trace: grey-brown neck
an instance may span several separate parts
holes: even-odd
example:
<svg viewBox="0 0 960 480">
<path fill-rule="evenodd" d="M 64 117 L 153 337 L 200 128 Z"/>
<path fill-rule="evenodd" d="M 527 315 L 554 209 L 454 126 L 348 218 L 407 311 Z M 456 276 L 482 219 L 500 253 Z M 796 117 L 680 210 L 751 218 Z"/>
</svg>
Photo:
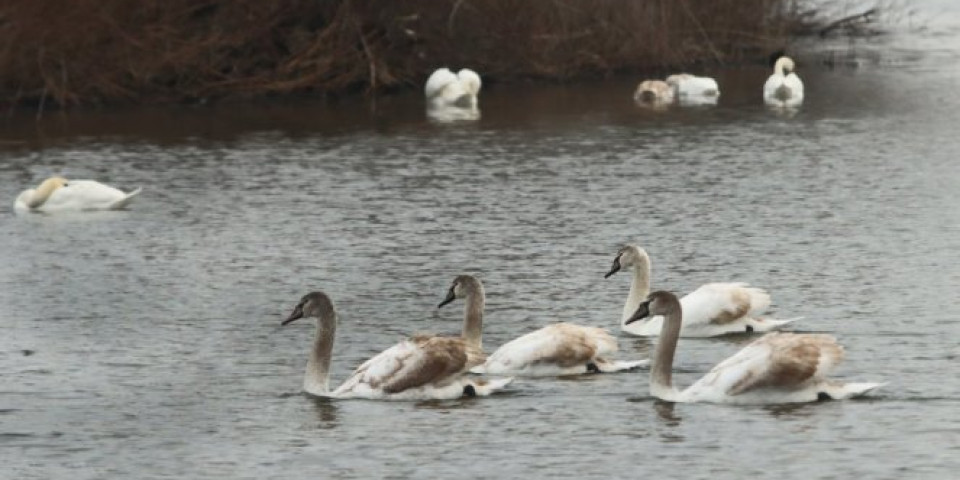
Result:
<svg viewBox="0 0 960 480">
<path fill-rule="evenodd" d="M 304 390 L 312 394 L 324 394 L 329 392 L 329 370 L 331 362 L 332 351 L 337 324 L 337 316 L 332 304 L 328 303 L 320 306 L 315 315 L 316 319 L 316 332 L 312 349 L 309 356 L 304 379 Z"/>
<path fill-rule="evenodd" d="M 659 340 L 653 357 L 650 374 L 650 384 L 651 390 L 658 391 L 662 389 L 672 389 L 672 368 L 682 323 L 682 310 L 679 301 L 673 296 L 670 302 L 661 312 L 664 317 Z"/>
<path fill-rule="evenodd" d="M 462 331 L 462 337 L 475 347 L 482 349 L 482 320 L 485 302 L 485 294 L 483 286 L 478 280 L 473 282 L 464 282 L 461 288 L 465 289 L 465 300 L 464 319 Z"/>
</svg>

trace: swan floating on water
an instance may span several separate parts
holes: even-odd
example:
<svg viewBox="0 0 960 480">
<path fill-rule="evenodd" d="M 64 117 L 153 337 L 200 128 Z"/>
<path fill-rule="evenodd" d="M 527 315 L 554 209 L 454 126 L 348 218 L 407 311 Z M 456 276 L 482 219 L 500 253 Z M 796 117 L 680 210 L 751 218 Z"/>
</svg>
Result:
<svg viewBox="0 0 960 480">
<path fill-rule="evenodd" d="M 650 373 L 650 394 L 662 400 L 676 402 L 699 402 L 753 404 L 797 403 L 831 399 L 836 400 L 860 396 L 886 384 L 880 383 L 842 383 L 825 377 L 843 359 L 844 351 L 832 336 L 819 334 L 770 333 L 754 341 L 734 355 L 715 366 L 711 371 L 691 386 L 681 391 L 672 385 L 672 366 L 681 328 L 684 310 L 676 296 L 669 292 L 658 291 L 650 294 L 626 323 L 658 315 L 663 317 L 662 330 L 655 350 Z"/>
<path fill-rule="evenodd" d="M 666 79 L 666 83 L 672 87 L 676 101 L 682 106 L 716 105 L 720 95 L 720 90 L 717 82 L 713 78 L 707 77 L 697 76 L 685 73 L 669 75 Z"/>
<path fill-rule="evenodd" d="M 34 212 L 43 212 L 47 213 L 73 211 L 106 210 L 118 210 L 126 207 L 142 189 L 138 188 L 129 193 L 92 180 L 74 180 L 70 181 L 61 177 L 52 177 L 45 180 L 35 189 L 27 189 L 18 196 L 14 204 L 14 210 L 19 213 Z"/>
<path fill-rule="evenodd" d="M 674 89 L 667 82 L 660 80 L 645 80 L 639 83 L 634 93 L 634 99 L 638 104 L 656 107 L 662 107 L 674 103 L 675 94 Z"/>
<path fill-rule="evenodd" d="M 314 343 L 308 359 L 303 386 L 304 391 L 314 396 L 338 398 L 359 398 L 393 400 L 452 399 L 467 396 L 487 396 L 511 383 L 512 378 L 488 380 L 464 376 L 470 368 L 482 364 L 486 358 L 481 349 L 461 338 L 420 335 L 402 341 L 371 358 L 358 367 L 350 378 L 334 391 L 329 390 L 329 370 L 335 333 L 338 321 L 333 302 L 325 293 L 317 291 L 305 295 L 281 325 L 286 325 L 300 318 L 311 317 L 316 318 L 316 331 Z"/>
<path fill-rule="evenodd" d="M 765 81 L 763 92 L 764 100 L 767 105 L 784 108 L 801 106 L 804 98 L 804 85 L 798 76 L 794 73 L 795 67 L 793 60 L 785 56 L 778 58 L 774 66 L 774 73 Z"/>
<path fill-rule="evenodd" d="M 709 283 L 684 296 L 680 301 L 683 305 L 685 316 L 681 334 L 685 337 L 709 337 L 732 333 L 763 332 L 779 328 L 797 319 L 778 320 L 758 316 L 770 306 L 770 296 L 762 289 L 750 286 L 746 283 L 735 282 L 731 283 Z M 635 245 L 627 245 L 619 250 L 605 279 L 622 270 L 633 269 L 633 278 L 621 319 L 621 329 L 627 333 L 640 336 L 657 336 L 661 330 L 663 317 L 655 316 L 643 322 L 636 323 L 627 321 L 650 291 L 651 277 L 651 261 L 646 251 Z"/>
<path fill-rule="evenodd" d="M 425 85 L 425 92 L 428 102 L 428 108 L 434 109 L 455 108 L 471 111 L 477 111 L 478 96 L 482 85 L 480 76 L 472 70 L 465 68 L 455 74 L 449 69 L 445 67 L 432 72 Z"/>
<path fill-rule="evenodd" d="M 472 368 L 470 372 L 503 375 L 532 376 L 555 376 L 591 373 L 605 373 L 631 369 L 649 364 L 648 360 L 628 361 L 615 361 L 606 357 L 618 350 L 617 340 L 603 328 L 580 326 L 568 323 L 555 323 L 524 335 L 503 345 L 490 356 L 483 365 Z M 478 349 L 482 347 L 482 320 L 485 298 L 482 282 L 470 275 L 459 275 L 453 282 L 445 299 L 439 304 L 438 309 L 460 297 L 465 299 L 463 338 Z"/>
</svg>

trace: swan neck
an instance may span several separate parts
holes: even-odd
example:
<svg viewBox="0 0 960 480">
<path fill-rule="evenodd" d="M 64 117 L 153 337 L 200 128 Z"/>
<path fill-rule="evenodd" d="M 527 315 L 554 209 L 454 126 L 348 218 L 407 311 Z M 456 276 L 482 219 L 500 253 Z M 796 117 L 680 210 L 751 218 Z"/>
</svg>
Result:
<svg viewBox="0 0 960 480">
<path fill-rule="evenodd" d="M 645 300 L 650 293 L 651 282 L 650 281 L 650 266 L 649 262 L 645 262 L 634 267 L 631 286 L 628 297 L 623 309 L 621 321 L 621 325 L 635 313 L 641 302 Z"/>
<path fill-rule="evenodd" d="M 32 209 L 40 207 L 45 203 L 56 188 L 56 186 L 48 183 L 44 183 L 37 189 L 32 191 L 25 202 L 28 207 Z"/>
<path fill-rule="evenodd" d="M 337 324 L 336 315 L 332 308 L 323 312 L 316 322 L 316 332 L 313 347 L 309 356 L 304 379 L 304 390 L 313 394 L 329 392 L 329 370 L 331 362 L 332 351 Z"/>
<path fill-rule="evenodd" d="M 672 366 L 681 328 L 681 308 L 678 301 L 669 312 L 665 314 L 660 334 L 660 338 L 655 351 L 651 368 L 650 379 L 650 385 L 651 391 L 672 391 Z"/>
<path fill-rule="evenodd" d="M 462 336 L 466 341 L 477 348 L 482 349 L 482 319 L 485 301 L 485 294 L 482 285 L 478 284 L 471 288 L 466 295 Z"/>
</svg>

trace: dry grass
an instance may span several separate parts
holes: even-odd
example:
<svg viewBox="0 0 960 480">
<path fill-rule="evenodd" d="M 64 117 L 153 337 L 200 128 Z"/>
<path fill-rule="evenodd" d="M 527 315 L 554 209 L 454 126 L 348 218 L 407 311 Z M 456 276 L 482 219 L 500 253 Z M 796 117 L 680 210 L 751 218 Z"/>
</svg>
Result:
<svg viewBox="0 0 960 480">
<path fill-rule="evenodd" d="M 299 93 L 332 94 L 354 91 L 378 91 L 419 85 L 436 66 L 471 66 L 489 79 L 508 80 L 531 78 L 559 79 L 629 70 L 649 70 L 698 62 L 725 63 L 763 57 L 763 53 L 781 45 L 798 14 L 793 0 L 408 0 L 404 1 L 344 0 L 5 0 L 0 7 L 0 95 L 12 104 L 57 105 L 188 101 L 206 98 L 262 96 Z"/>
</svg>

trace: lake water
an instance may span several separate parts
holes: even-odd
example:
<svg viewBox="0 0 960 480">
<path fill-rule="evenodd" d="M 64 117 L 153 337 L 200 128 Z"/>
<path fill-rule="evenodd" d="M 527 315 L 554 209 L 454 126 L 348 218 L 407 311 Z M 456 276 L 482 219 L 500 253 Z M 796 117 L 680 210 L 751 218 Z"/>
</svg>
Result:
<svg viewBox="0 0 960 480">
<path fill-rule="evenodd" d="M 808 99 L 797 115 L 780 115 L 760 105 L 765 69 L 714 70 L 724 93 L 718 108 L 654 112 L 631 103 L 634 78 L 561 86 L 492 86 L 481 94 L 481 121 L 446 125 L 427 122 L 417 92 L 366 102 L 296 103 L 53 114 L 10 118 L 0 130 L 0 198 L 11 203 L 19 191 L 54 173 L 145 190 L 129 211 L 63 216 L 0 214 L 0 478 L 90 478 L 636 478 L 955 478 L 960 462 L 960 152 L 960 27 L 940 19 L 929 27 L 854 44 L 860 69 L 818 67 L 824 48 L 799 58 Z M 317 400 L 299 393 L 313 326 L 307 321 L 280 329 L 279 322 L 305 292 L 322 288 L 336 301 L 341 317 L 332 372 L 335 384 L 366 358 L 414 332 L 458 333 L 462 306 L 435 309 L 456 274 L 477 273 L 486 284 L 485 345 L 491 348 L 552 321 L 568 321 L 616 329 L 629 282 L 626 274 L 603 279 L 617 249 L 626 242 L 644 245 L 653 258 L 654 286 L 684 293 L 709 281 L 747 281 L 770 290 L 777 317 L 804 316 L 794 330 L 835 334 L 848 351 L 837 378 L 890 383 L 864 400 L 786 406 L 738 406 L 661 403 L 647 395 L 647 371 L 563 379 L 518 379 L 504 395 L 458 401 L 407 403 Z M 676 381 L 686 386 L 752 337 L 680 340 Z M 621 357 L 647 356 L 649 341 L 621 336 Z M 957 7 L 930 1 L 954 14 Z"/>
</svg>

